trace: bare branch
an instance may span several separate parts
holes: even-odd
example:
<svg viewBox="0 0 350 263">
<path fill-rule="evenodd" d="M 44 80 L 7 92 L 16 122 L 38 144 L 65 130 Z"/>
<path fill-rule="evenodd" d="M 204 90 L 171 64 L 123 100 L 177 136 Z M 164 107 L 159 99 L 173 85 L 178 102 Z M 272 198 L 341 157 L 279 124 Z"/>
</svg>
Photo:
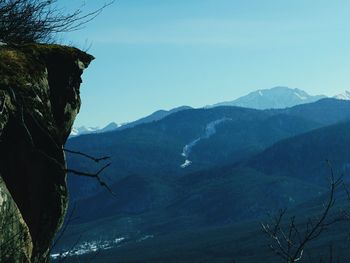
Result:
<svg viewBox="0 0 350 263">
<path fill-rule="evenodd" d="M 330 188 L 327 202 L 323 206 L 323 210 L 319 216 L 312 218 L 308 218 L 303 231 L 299 230 L 296 225 L 294 216 L 289 219 L 289 223 L 286 227 L 281 224 L 287 210 L 281 210 L 273 219 L 273 227 L 271 227 L 267 224 L 261 224 L 263 231 L 273 240 L 275 245 L 269 244 L 269 246 L 277 256 L 281 257 L 285 261 L 289 263 L 297 262 L 302 259 L 307 244 L 319 237 L 325 229 L 334 224 L 341 221 L 348 220 L 349 218 L 348 214 L 343 211 L 339 214 L 334 216 L 330 216 L 330 210 L 334 207 L 336 199 L 335 198 L 335 193 L 338 189 L 340 185 L 343 185 L 342 176 L 335 178 L 333 169 L 329 162 L 328 162 L 330 169 Z M 350 194 L 347 193 L 349 198 L 350 198 Z"/>
<path fill-rule="evenodd" d="M 101 172 L 111 165 L 111 163 L 109 163 L 104 166 L 98 171 L 96 173 L 92 173 L 84 172 L 72 169 L 66 169 L 66 172 L 69 173 L 71 173 L 80 176 L 92 177 L 97 179 L 101 186 L 105 187 L 112 195 L 116 195 L 115 194 L 107 184 L 103 181 L 102 180 L 99 176 Z"/>
<path fill-rule="evenodd" d="M 56 33 L 75 31 L 81 29 L 86 24 L 97 17 L 104 9 L 114 3 L 114 0 L 104 3 L 101 7 L 96 10 L 86 13 L 83 12 L 84 3 L 82 5 L 71 13 L 67 13 L 64 9 L 58 7 L 59 0 L 0 0 L 0 41 L 10 44 L 18 44 L 40 42 L 50 42 Z"/>
<path fill-rule="evenodd" d="M 75 151 L 64 148 L 63 150 L 66 152 L 73 154 L 80 155 L 92 160 L 98 163 L 98 162 L 109 159 L 111 158 L 109 156 L 105 156 L 100 158 L 97 158 L 93 156 L 87 154 L 79 151 Z"/>
</svg>

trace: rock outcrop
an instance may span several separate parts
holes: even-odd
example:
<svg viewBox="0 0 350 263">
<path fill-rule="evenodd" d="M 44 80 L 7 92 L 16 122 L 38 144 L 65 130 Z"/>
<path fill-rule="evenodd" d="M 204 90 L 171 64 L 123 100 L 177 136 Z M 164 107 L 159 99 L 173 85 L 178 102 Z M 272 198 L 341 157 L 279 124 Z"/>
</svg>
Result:
<svg viewBox="0 0 350 263">
<path fill-rule="evenodd" d="M 70 133 L 75 118 L 80 108 L 79 88 L 83 71 L 92 61 L 93 57 L 75 48 L 53 45 L 27 45 L 13 47 L 0 45 L 0 219 L 0 261 L 9 262 L 46 262 L 49 258 L 49 249 L 55 234 L 61 225 L 67 208 L 66 165 L 63 146 Z"/>
</svg>

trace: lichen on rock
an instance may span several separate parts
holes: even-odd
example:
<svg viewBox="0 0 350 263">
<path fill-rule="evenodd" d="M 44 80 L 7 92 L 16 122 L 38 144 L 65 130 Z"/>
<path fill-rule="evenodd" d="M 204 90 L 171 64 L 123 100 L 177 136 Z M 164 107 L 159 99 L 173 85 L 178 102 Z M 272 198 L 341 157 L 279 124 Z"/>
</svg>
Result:
<svg viewBox="0 0 350 263">
<path fill-rule="evenodd" d="M 16 215 L 14 219 L 16 227 L 6 223 L 8 212 L 0 213 L 0 228 L 7 233 L 14 233 L 21 228 L 21 232 L 16 234 L 25 241 L 17 242 L 22 248 L 12 258 L 12 262 L 45 262 L 48 258 L 50 245 L 55 234 L 62 224 L 67 206 L 67 193 L 65 168 L 66 164 L 62 147 L 69 135 L 75 118 L 79 111 L 81 102 L 79 90 L 83 71 L 92 61 L 93 57 L 75 48 L 56 45 L 42 45 L 37 44 L 18 46 L 0 46 L 0 192 L 1 198 L 0 211 L 14 210 Z M 0 249 L 6 242 L 15 243 L 12 239 L 6 241 L 3 234 L 0 240 Z"/>
</svg>

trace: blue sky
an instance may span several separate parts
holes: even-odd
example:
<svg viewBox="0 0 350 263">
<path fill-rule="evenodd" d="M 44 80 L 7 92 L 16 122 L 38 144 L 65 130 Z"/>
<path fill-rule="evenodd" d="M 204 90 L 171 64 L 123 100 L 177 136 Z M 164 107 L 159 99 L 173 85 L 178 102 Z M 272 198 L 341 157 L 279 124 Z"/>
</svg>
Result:
<svg viewBox="0 0 350 263">
<path fill-rule="evenodd" d="M 83 104 L 76 125 L 102 126 L 112 121 L 119 123 L 131 121 L 149 114 L 159 109 L 168 109 L 182 105 L 197 107 L 237 98 L 254 90 L 282 86 L 304 89 L 311 94 L 320 94 L 333 95 L 350 88 L 350 1 L 299 0 L 118 0 L 82 30 L 64 35 L 62 41 L 84 49 L 91 44 L 89 52 L 97 58 L 84 74 L 81 92 Z M 87 1 L 89 8 L 97 7 L 103 1 Z M 72 1 L 64 0 L 70 8 Z"/>
</svg>

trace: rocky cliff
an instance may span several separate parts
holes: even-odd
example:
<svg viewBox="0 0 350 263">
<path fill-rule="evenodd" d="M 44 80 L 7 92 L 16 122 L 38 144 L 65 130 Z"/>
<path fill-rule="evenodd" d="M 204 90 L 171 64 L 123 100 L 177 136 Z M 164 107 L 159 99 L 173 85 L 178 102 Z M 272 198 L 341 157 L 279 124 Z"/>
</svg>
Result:
<svg viewBox="0 0 350 263">
<path fill-rule="evenodd" d="M 53 45 L 29 45 L 12 47 L 4 45 L 0 47 L 0 262 L 47 262 L 49 257 L 49 249 L 55 234 L 61 225 L 67 208 L 66 166 L 64 153 L 62 148 L 70 132 L 75 118 L 80 108 L 79 88 L 83 71 L 92 61 L 93 57 L 75 48 Z"/>
</svg>

